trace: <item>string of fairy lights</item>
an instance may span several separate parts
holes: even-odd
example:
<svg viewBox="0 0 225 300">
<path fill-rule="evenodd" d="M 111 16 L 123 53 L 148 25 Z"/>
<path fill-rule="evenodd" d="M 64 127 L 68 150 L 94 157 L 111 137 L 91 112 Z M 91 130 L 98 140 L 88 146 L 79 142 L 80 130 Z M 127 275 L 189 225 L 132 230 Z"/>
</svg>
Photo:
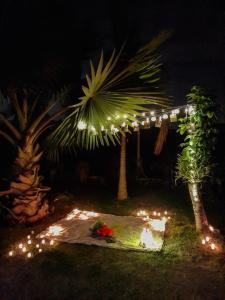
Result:
<svg viewBox="0 0 225 300">
<path fill-rule="evenodd" d="M 112 133 L 116 133 L 123 129 L 128 131 L 128 127 L 132 127 L 135 132 L 139 128 L 149 128 L 153 126 L 156 127 L 161 127 L 163 121 L 167 120 L 172 123 L 176 123 L 181 116 L 187 116 L 195 113 L 195 107 L 192 105 L 183 105 L 181 106 L 177 106 L 172 108 L 168 108 L 155 110 L 148 110 L 144 111 L 138 115 L 132 115 L 133 122 L 128 121 L 131 119 L 127 114 L 122 115 L 116 114 L 114 118 L 112 117 L 107 117 L 108 127 L 106 128 L 102 126 L 100 131 L 106 131 L 110 130 Z M 92 124 L 87 124 L 81 120 L 78 124 L 78 130 L 88 130 L 94 133 L 92 134 L 97 134 L 96 128 Z"/>
</svg>

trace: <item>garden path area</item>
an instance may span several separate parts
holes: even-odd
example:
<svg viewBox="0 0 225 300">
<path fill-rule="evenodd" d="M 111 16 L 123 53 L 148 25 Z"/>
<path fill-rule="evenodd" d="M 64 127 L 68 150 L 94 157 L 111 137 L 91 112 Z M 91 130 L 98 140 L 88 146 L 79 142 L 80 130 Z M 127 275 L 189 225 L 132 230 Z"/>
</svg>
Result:
<svg viewBox="0 0 225 300">
<path fill-rule="evenodd" d="M 149 186 L 135 189 L 131 194 L 131 198 L 125 202 L 119 202 L 114 199 L 106 188 L 89 187 L 82 190 L 79 195 L 71 195 L 59 198 L 55 205 L 55 213 L 40 224 L 32 228 L 36 233 L 40 232 L 48 226 L 65 216 L 73 207 L 89 210 L 120 215 L 133 215 L 138 209 L 167 210 L 173 215 L 166 232 L 165 241 L 162 251 L 158 253 L 129 252 L 92 246 L 69 244 L 60 244 L 30 259 L 18 258 L 6 258 L 5 254 L 10 244 L 18 241 L 29 233 L 31 228 L 23 227 L 0 228 L 1 240 L 0 285 L 0 300 L 31 300 L 46 299 L 50 300 L 77 299 L 162 299 L 184 300 L 197 299 L 221 300 L 225 299 L 225 256 L 203 253 L 197 241 L 193 223 L 191 207 L 186 194 L 182 189 L 170 190 L 166 188 L 154 188 Z"/>
</svg>

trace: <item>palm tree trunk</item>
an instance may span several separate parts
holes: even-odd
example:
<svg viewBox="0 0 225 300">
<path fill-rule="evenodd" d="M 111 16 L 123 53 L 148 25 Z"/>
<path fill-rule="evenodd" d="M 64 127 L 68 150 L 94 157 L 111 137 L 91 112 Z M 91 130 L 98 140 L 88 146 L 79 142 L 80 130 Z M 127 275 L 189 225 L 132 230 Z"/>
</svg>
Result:
<svg viewBox="0 0 225 300">
<path fill-rule="evenodd" d="M 126 200 L 128 197 L 127 189 L 126 170 L 126 134 L 124 131 L 122 135 L 121 133 L 121 138 L 120 157 L 120 162 L 119 177 L 118 194 L 117 199 L 120 200 Z"/>
<path fill-rule="evenodd" d="M 195 218 L 196 230 L 200 232 L 203 232 L 208 226 L 208 222 L 206 214 L 204 208 L 202 200 L 200 194 L 199 187 L 197 183 L 188 183 L 188 186 L 193 209 Z"/>
<path fill-rule="evenodd" d="M 137 132 L 137 147 L 136 164 L 136 172 L 137 172 L 136 174 L 137 178 L 141 178 L 141 177 L 145 178 L 146 176 L 144 172 L 142 160 L 141 155 L 141 132 L 139 127 L 136 132 Z"/>
<path fill-rule="evenodd" d="M 15 171 L 16 173 L 15 178 L 10 184 L 10 188 L 8 194 L 12 199 L 11 217 L 16 221 L 20 223 L 32 223 L 37 221 L 43 218 L 48 214 L 49 210 L 49 206 L 47 202 L 44 198 L 46 194 L 46 192 L 50 190 L 50 188 L 41 186 L 42 177 L 39 174 L 40 165 L 39 164 L 42 154 L 39 150 L 39 146 L 34 147 L 33 143 L 31 138 L 27 137 L 22 148 L 19 147 L 17 157 L 15 161 Z M 4 195 L 5 192 L 0 193 L 0 194 Z"/>
</svg>

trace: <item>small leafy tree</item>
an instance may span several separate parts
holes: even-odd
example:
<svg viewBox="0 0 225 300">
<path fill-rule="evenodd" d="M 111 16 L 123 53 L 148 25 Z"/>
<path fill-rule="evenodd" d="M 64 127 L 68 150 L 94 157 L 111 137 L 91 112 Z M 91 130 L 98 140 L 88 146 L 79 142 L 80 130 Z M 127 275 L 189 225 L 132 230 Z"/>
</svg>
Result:
<svg viewBox="0 0 225 300">
<path fill-rule="evenodd" d="M 186 135 L 184 141 L 181 145 L 182 151 L 178 157 L 177 170 L 177 179 L 182 179 L 187 182 L 194 212 L 197 231 L 201 232 L 208 227 L 208 223 L 202 200 L 200 193 L 200 189 L 201 185 L 210 174 L 212 167 L 212 153 L 215 146 L 216 136 L 215 122 L 216 118 L 214 110 L 214 102 L 205 92 L 201 87 L 194 86 L 191 90 L 187 97 L 188 104 L 190 105 L 189 110 L 190 114 L 185 118 L 180 119 L 181 124 L 179 126 L 178 132 L 182 135 Z"/>
</svg>

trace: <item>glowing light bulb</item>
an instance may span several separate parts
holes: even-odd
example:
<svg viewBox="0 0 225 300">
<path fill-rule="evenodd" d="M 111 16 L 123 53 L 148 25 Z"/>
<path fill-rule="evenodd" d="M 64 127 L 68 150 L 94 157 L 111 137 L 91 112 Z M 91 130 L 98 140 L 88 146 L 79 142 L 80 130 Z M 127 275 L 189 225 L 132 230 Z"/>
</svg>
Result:
<svg viewBox="0 0 225 300">
<path fill-rule="evenodd" d="M 28 240 L 28 243 L 29 245 L 33 243 L 32 242 L 31 240 Z"/>
<path fill-rule="evenodd" d="M 167 215 L 169 213 L 166 211 L 164 211 L 164 214 Z"/>
<path fill-rule="evenodd" d="M 31 258 L 32 255 L 31 252 L 28 252 L 27 255 L 28 258 Z"/>
<path fill-rule="evenodd" d="M 209 242 L 210 238 L 209 236 L 206 236 L 205 240 L 208 242 Z"/>
<path fill-rule="evenodd" d="M 85 130 L 87 128 L 87 124 L 83 121 L 79 121 L 77 126 L 79 130 Z"/>
<path fill-rule="evenodd" d="M 163 114 L 162 118 L 164 119 L 168 119 L 168 115 L 167 114 Z"/>
<path fill-rule="evenodd" d="M 40 249 L 39 247 L 39 253 L 43 252 L 42 251 L 41 247 Z"/>
<path fill-rule="evenodd" d="M 213 242 L 210 246 L 212 250 L 215 250 L 216 248 L 216 246 Z"/>
<path fill-rule="evenodd" d="M 50 243 L 51 247 L 54 243 L 54 240 L 51 240 Z"/>
<path fill-rule="evenodd" d="M 13 251 L 9 251 L 8 255 L 11 256 L 13 256 Z"/>
<path fill-rule="evenodd" d="M 161 216 L 161 213 L 159 211 L 157 215 L 160 216 Z"/>
<path fill-rule="evenodd" d="M 27 239 L 30 239 L 30 235 L 29 236 L 28 234 Z"/>
<path fill-rule="evenodd" d="M 22 249 L 22 253 L 23 251 L 24 253 L 27 251 L 26 247 L 23 247 Z"/>
<path fill-rule="evenodd" d="M 210 231 L 213 232 L 214 232 L 214 230 L 213 226 L 210 225 L 209 228 Z"/>
<path fill-rule="evenodd" d="M 204 239 L 202 239 L 202 244 L 205 245 L 206 244 L 206 240 Z"/>
<path fill-rule="evenodd" d="M 23 244 L 21 242 L 18 247 L 20 248 L 18 249 L 22 249 L 23 248 Z"/>
<path fill-rule="evenodd" d="M 156 113 L 153 111 L 151 111 L 150 114 L 153 115 Z"/>
<path fill-rule="evenodd" d="M 36 248 L 39 248 L 39 244 L 36 244 Z"/>
<path fill-rule="evenodd" d="M 44 239 L 40 242 L 43 244 L 45 244 L 45 240 Z"/>
<path fill-rule="evenodd" d="M 156 210 L 155 212 L 154 210 L 153 215 L 156 216 L 157 214 Z"/>
<path fill-rule="evenodd" d="M 155 122 L 156 121 L 156 117 L 154 115 L 152 118 L 151 116 L 151 121 Z"/>
</svg>

